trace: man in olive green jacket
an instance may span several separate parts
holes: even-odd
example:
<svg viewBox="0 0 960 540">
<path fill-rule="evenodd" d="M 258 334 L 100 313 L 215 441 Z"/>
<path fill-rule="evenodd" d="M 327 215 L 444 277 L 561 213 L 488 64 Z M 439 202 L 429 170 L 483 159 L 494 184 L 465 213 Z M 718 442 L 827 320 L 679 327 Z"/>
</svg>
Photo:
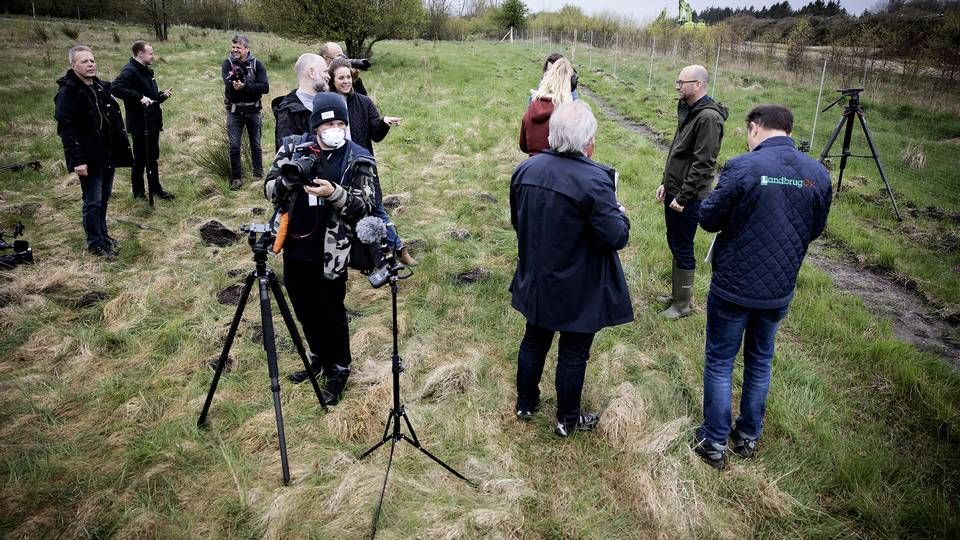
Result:
<svg viewBox="0 0 960 540">
<path fill-rule="evenodd" d="M 664 204 L 667 242 L 673 257 L 671 296 L 659 296 L 658 300 L 669 305 L 660 315 L 670 319 L 677 319 L 689 315 L 695 268 L 694 239 L 698 224 L 699 205 L 709 194 L 712 188 L 715 167 L 723 136 L 723 124 L 728 115 L 728 109 L 707 95 L 708 73 L 701 65 L 691 65 L 682 69 L 675 84 L 678 95 L 678 126 L 667 157 L 662 183 L 656 190 L 656 198 Z"/>
</svg>

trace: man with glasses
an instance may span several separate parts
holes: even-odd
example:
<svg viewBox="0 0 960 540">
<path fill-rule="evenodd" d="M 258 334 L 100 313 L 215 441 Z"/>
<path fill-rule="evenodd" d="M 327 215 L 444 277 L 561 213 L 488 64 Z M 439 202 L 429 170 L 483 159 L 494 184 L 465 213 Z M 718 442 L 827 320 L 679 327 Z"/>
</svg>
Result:
<svg viewBox="0 0 960 540">
<path fill-rule="evenodd" d="M 682 69 L 675 84 L 678 97 L 678 125 L 668 153 L 662 182 L 656 191 L 656 198 L 664 204 L 667 242 L 672 254 L 672 293 L 668 296 L 658 296 L 657 300 L 668 305 L 659 315 L 669 319 L 677 319 L 690 315 L 695 268 L 694 239 L 697 228 L 700 202 L 709 195 L 723 135 L 723 124 L 728 115 L 728 109 L 707 95 L 708 74 L 704 66 L 692 65 Z"/>
</svg>

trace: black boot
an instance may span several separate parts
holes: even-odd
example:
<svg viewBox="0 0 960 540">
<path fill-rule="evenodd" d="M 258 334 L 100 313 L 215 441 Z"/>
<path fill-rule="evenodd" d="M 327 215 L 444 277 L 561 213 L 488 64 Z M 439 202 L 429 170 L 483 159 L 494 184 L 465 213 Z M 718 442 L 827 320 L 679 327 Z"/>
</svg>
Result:
<svg viewBox="0 0 960 540">
<path fill-rule="evenodd" d="M 310 367 L 318 381 L 322 373 L 322 364 L 318 356 L 312 353 L 307 353 L 308 358 L 310 361 Z M 289 374 L 286 378 L 295 384 L 299 384 L 309 379 L 309 373 L 305 370 L 300 370 Z"/>
<path fill-rule="evenodd" d="M 336 405 L 341 399 L 351 371 L 349 367 L 341 366 L 335 364 L 331 367 L 326 368 L 326 382 L 323 389 L 323 397 L 325 402 L 329 405 Z"/>
</svg>

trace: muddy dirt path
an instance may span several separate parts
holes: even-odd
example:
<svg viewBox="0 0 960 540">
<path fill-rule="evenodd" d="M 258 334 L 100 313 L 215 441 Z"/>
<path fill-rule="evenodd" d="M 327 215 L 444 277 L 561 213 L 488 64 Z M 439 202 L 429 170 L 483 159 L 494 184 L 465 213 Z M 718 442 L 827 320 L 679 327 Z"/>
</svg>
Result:
<svg viewBox="0 0 960 540">
<path fill-rule="evenodd" d="M 845 257 L 836 258 L 827 256 L 818 242 L 811 247 L 806 260 L 831 276 L 837 289 L 842 292 L 857 295 L 871 313 L 890 321 L 894 334 L 900 339 L 924 350 L 940 356 L 949 362 L 955 369 L 960 370 L 960 329 L 954 327 L 937 314 L 936 309 L 915 293 L 889 277 L 874 272 Z M 622 127 L 646 138 L 657 148 L 665 152 L 670 149 L 659 133 L 644 124 L 626 117 L 581 83 L 578 89 L 581 94 L 590 99 L 602 113 Z"/>
</svg>

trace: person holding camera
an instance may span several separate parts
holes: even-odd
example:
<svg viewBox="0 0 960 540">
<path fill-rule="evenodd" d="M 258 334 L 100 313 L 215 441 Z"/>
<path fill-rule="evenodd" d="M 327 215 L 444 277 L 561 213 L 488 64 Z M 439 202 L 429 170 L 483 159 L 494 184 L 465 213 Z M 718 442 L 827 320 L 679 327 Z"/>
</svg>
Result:
<svg viewBox="0 0 960 540">
<path fill-rule="evenodd" d="M 241 141 L 243 131 L 246 130 L 249 139 L 254 180 L 259 180 L 263 174 L 262 152 L 261 147 L 262 113 L 261 97 L 269 92 L 269 83 L 266 70 L 262 63 L 253 56 L 249 48 L 249 39 L 243 35 L 235 35 L 232 40 L 231 54 L 223 63 L 221 69 L 225 97 L 224 101 L 227 115 L 227 129 L 231 167 L 231 179 L 230 188 L 234 190 L 242 188 Z"/>
<path fill-rule="evenodd" d="M 113 95 L 123 100 L 126 113 L 127 130 L 131 136 L 133 143 L 133 164 L 131 172 L 131 183 L 134 198 L 146 199 L 144 187 L 144 169 L 153 196 L 166 200 L 173 199 L 174 195 L 164 190 L 160 184 L 158 171 L 159 139 L 163 126 L 160 104 L 166 101 L 172 94 L 171 89 L 159 91 L 152 66 L 155 57 L 152 45 L 146 41 L 138 40 L 133 43 L 131 50 L 133 55 L 114 81 L 112 87 Z"/>
<path fill-rule="evenodd" d="M 522 162 L 512 176 L 510 188 L 511 221 L 518 239 L 518 263 L 511 285 L 512 304 L 526 319 L 526 329 L 518 351 L 516 417 L 528 421 L 540 404 L 539 383 L 554 334 L 560 332 L 556 373 L 557 408 L 555 433 L 561 437 L 593 429 L 599 421 L 599 414 L 581 411 L 581 397 L 586 367 L 595 333 L 603 328 L 633 321 L 632 305 L 617 251 L 628 244 L 630 225 L 624 207 L 616 200 L 615 170 L 591 160 L 598 123 L 586 102 L 575 101 L 560 104 L 551 117 L 549 129 L 550 148 Z"/>
<path fill-rule="evenodd" d="M 668 305 L 659 315 L 665 318 L 674 320 L 690 315 L 696 262 L 694 252 L 694 244 L 700 202 L 708 196 L 712 186 L 717 157 L 722 143 L 724 123 L 728 115 L 728 109 L 707 95 L 708 73 L 701 65 L 691 65 L 682 69 L 676 81 L 678 125 L 668 153 L 661 184 L 655 191 L 656 199 L 663 203 L 667 242 L 673 258 L 671 295 L 658 296 L 656 300 Z"/>
<path fill-rule="evenodd" d="M 363 147 L 345 139 L 349 116 L 345 100 L 335 93 L 319 93 L 314 97 L 310 122 L 312 133 L 285 138 L 264 183 L 264 193 L 286 216 L 286 237 L 283 241 L 283 280 L 311 351 L 311 368 L 325 377 L 324 397 L 328 404 L 336 404 L 340 399 L 349 377 L 351 360 L 348 323 L 344 302 L 348 267 L 355 226 L 359 219 L 370 214 L 378 201 L 376 163 Z M 309 377 L 305 370 L 292 373 L 287 378 L 299 384 Z"/>
<path fill-rule="evenodd" d="M 99 257 L 114 258 L 118 254 L 119 243 L 108 234 L 106 215 L 116 167 L 129 167 L 133 161 L 119 105 L 111 95 L 111 83 L 98 78 L 95 58 L 91 48 L 78 44 L 69 50 L 68 57 L 71 67 L 62 78 L 57 80 L 59 88 L 54 100 L 58 134 L 62 142 L 68 172 L 76 172 L 80 181 L 83 201 L 82 220 L 88 251 Z"/>
<path fill-rule="evenodd" d="M 725 465 L 728 435 L 736 454 L 748 459 L 755 454 L 763 423 L 770 380 L 775 336 L 793 298 L 798 272 L 810 243 L 824 232 L 832 199 L 830 175 L 824 166 L 797 149 L 791 135 L 793 114 L 783 106 L 765 105 L 756 107 L 746 116 L 747 142 L 750 152 L 727 161 L 716 188 L 699 207 L 699 223 L 707 232 L 718 232 L 712 251 L 713 272 L 707 306 L 703 407 L 704 419 L 694 441 L 695 453 L 714 468 L 722 469 Z M 731 411 L 733 370 L 741 342 L 743 346 L 743 384 L 738 417 L 733 423 Z"/>
</svg>

